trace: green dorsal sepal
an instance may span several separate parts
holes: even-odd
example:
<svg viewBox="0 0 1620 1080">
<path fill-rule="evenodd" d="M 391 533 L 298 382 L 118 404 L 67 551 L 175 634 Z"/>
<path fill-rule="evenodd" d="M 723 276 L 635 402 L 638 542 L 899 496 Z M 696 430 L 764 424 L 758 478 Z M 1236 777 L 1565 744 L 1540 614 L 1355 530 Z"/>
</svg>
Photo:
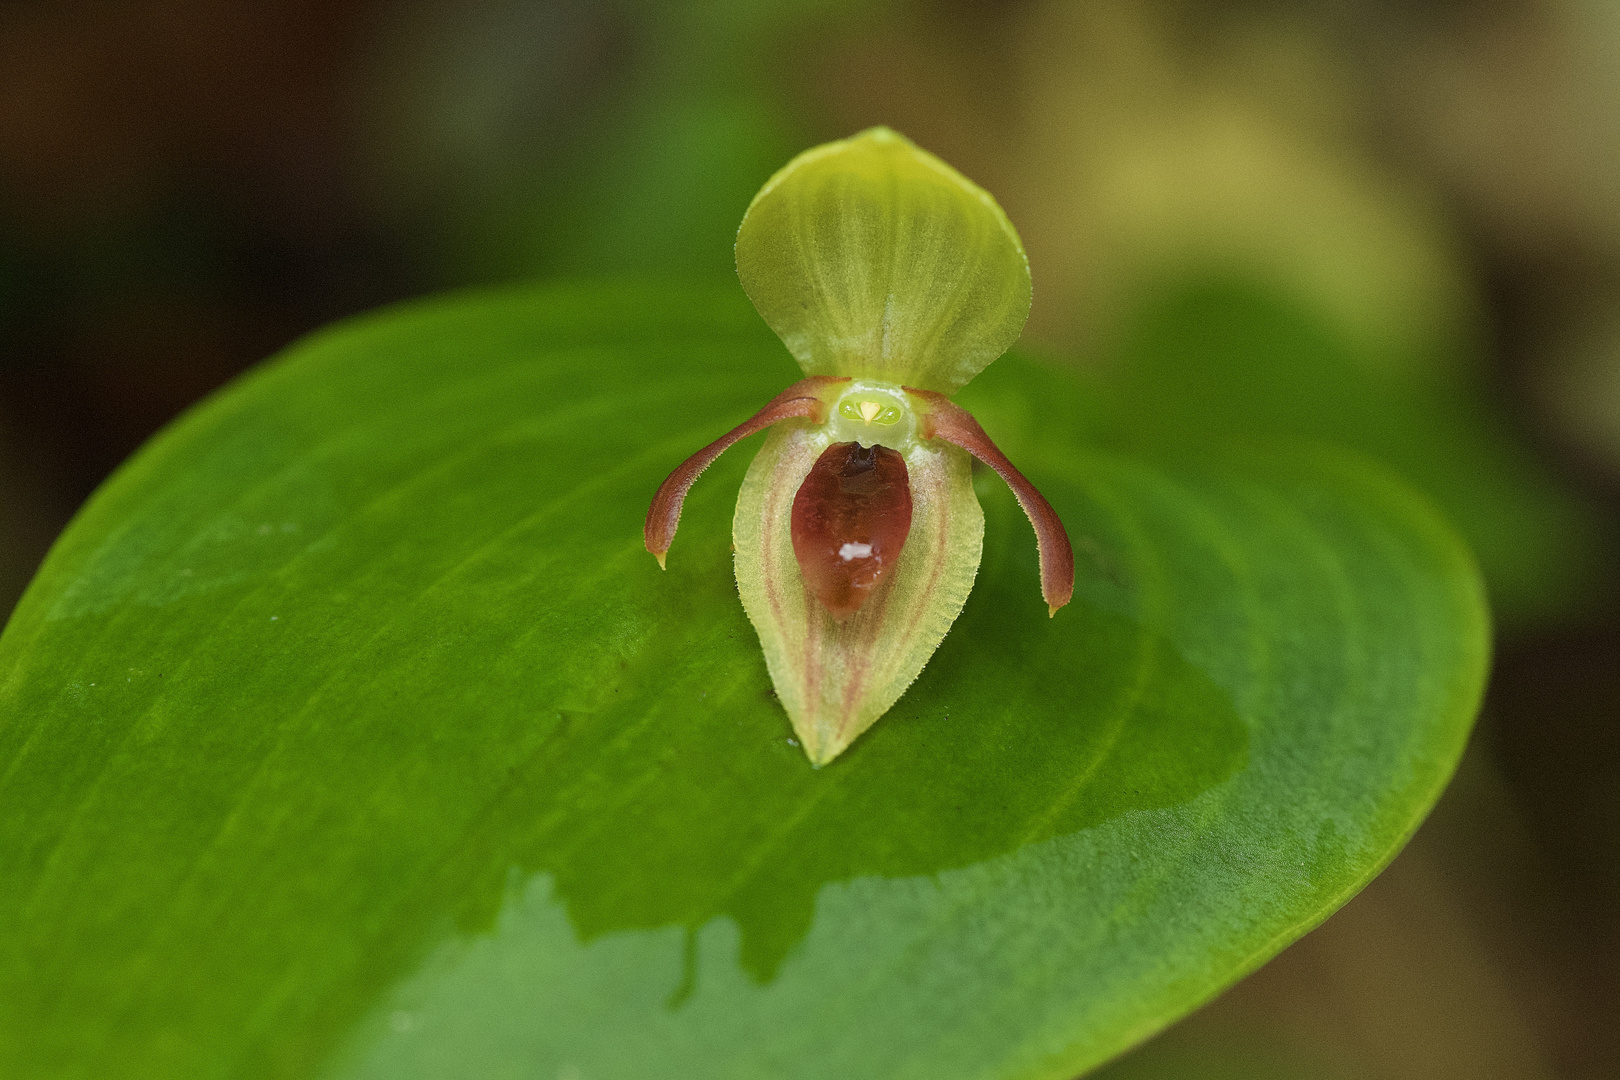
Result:
<svg viewBox="0 0 1620 1080">
<path fill-rule="evenodd" d="M 953 394 L 1016 341 L 1027 317 L 1032 296 L 1028 263 L 1017 233 L 993 197 L 950 167 L 888 128 L 874 128 L 850 138 L 810 149 L 775 174 L 755 197 L 740 226 L 735 248 L 739 277 L 752 302 L 809 375 L 844 375 Z"/>
</svg>

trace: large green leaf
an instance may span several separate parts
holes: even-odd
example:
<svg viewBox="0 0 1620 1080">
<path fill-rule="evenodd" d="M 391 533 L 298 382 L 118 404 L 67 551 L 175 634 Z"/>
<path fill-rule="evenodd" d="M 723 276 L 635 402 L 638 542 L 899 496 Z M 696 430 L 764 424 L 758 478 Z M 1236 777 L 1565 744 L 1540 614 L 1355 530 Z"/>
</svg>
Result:
<svg viewBox="0 0 1620 1080">
<path fill-rule="evenodd" d="M 444 1078 L 1068 1077 L 1137 1041 L 1264 960 L 1343 902 L 1396 852 L 1448 779 L 1478 700 L 1487 649 L 1480 588 L 1467 554 L 1420 499 L 1370 467 L 1295 443 L 1211 451 L 1199 465 L 1159 466 L 1082 449 L 1095 404 L 1079 385 L 1008 357 L 962 396 L 1066 518 L 1082 555 L 1076 601 L 1049 621 L 1038 587 L 1035 545 L 1009 494 L 987 479 L 985 564 L 962 617 L 909 695 L 841 759 L 817 772 L 794 745 L 730 578 L 729 517 L 749 451 L 735 451 L 695 487 L 666 573 L 641 549 L 640 516 L 666 470 L 797 377 L 792 362 L 735 291 L 524 290 L 406 307 L 322 333 L 178 422 L 109 481 L 58 543 L 0 643 L 0 1076 Z"/>
</svg>

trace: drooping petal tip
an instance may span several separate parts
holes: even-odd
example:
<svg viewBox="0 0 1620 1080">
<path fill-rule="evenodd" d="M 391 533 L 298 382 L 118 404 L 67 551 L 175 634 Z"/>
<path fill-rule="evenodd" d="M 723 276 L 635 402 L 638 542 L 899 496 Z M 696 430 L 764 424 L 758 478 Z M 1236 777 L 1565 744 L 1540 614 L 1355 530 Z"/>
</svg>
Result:
<svg viewBox="0 0 1620 1080">
<path fill-rule="evenodd" d="M 1072 600 L 1074 585 L 1074 560 L 1072 546 L 1066 530 L 1056 512 L 1029 480 L 1023 476 L 987 435 L 972 415 L 940 393 L 906 387 L 907 392 L 920 399 L 923 437 L 944 440 L 967 451 L 991 468 L 1008 484 L 1031 523 L 1037 537 L 1042 593 L 1049 607 L 1049 618 Z"/>
<path fill-rule="evenodd" d="M 818 424 L 826 418 L 827 403 L 825 399 L 831 387 L 849 380 L 829 377 L 810 377 L 790 386 L 753 416 L 692 455 L 666 477 L 658 489 L 649 507 L 644 526 L 644 546 L 665 568 L 667 554 L 676 532 L 682 507 L 688 491 L 700 474 L 729 447 L 746 437 L 784 420 L 802 417 Z"/>
</svg>

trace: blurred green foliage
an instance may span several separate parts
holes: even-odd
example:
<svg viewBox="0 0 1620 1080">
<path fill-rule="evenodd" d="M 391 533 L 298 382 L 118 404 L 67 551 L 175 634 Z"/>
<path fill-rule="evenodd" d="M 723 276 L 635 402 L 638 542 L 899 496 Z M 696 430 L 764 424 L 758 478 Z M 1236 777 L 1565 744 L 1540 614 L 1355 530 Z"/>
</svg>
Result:
<svg viewBox="0 0 1620 1080">
<path fill-rule="evenodd" d="M 1468 540 L 1484 571 L 1497 617 L 1507 631 L 1521 631 L 1591 607 L 1612 580 L 1615 552 L 1613 522 L 1544 464 L 1496 407 L 1478 372 L 1465 362 L 1394 363 L 1362 355 L 1310 307 L 1251 280 L 1212 275 L 1168 287 L 1135 310 L 1107 361 L 1105 381 L 1117 398 L 1124 426 L 1109 435 L 1116 444 L 1198 455 L 1220 438 L 1285 435 L 1348 446 L 1381 460 L 1429 493 Z"/>
<path fill-rule="evenodd" d="M 433 176 L 435 256 L 453 280 L 483 282 L 562 275 L 731 277 L 731 245 L 744 210 L 764 180 L 813 139 L 781 73 L 796 38 L 841 16 L 875 17 L 894 4 L 860 5 L 847 0 L 775 0 L 767 3 L 629 3 L 594 12 L 565 4 L 544 14 L 506 3 L 484 3 L 438 12 L 433 23 L 409 26 L 393 47 L 402 59 L 375 106 L 383 134 L 372 147 L 382 198 L 412 199 L 411 185 Z M 571 86 L 573 52 L 611 52 L 590 94 Z M 471 85 L 473 94 L 449 95 L 433 88 Z M 549 84 L 537 94 L 537 76 Z"/>
</svg>

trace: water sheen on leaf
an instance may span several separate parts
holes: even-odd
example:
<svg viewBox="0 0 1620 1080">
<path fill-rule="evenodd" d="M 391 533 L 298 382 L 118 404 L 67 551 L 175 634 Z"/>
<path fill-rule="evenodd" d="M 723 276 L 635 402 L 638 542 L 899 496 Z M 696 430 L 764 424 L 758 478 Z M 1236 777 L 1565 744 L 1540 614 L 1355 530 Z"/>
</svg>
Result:
<svg viewBox="0 0 1620 1080">
<path fill-rule="evenodd" d="M 982 482 L 986 553 L 971 599 L 943 646 L 889 717 L 828 768 L 813 770 L 796 747 L 731 581 L 730 524 L 748 448 L 704 474 L 685 505 L 681 566 L 662 573 L 641 547 L 641 514 L 662 475 L 796 377 L 791 361 L 734 290 L 525 289 L 394 309 L 318 335 L 183 419 L 122 468 L 55 547 L 0 643 L 0 1073 L 9 1078 L 753 1078 L 1068 1078 L 1191 1009 L 1330 913 L 1394 855 L 1450 776 L 1478 700 L 1487 649 L 1479 583 L 1467 556 L 1422 500 L 1374 469 L 1288 444 L 1231 449 L 1174 467 L 1089 451 L 1061 427 L 1018 442 L 1017 456 L 1074 532 L 1081 565 L 1074 604 L 1047 619 L 1030 528 L 999 481 Z M 987 373 L 976 415 L 1012 443 L 1022 399 L 1060 417 L 1089 407 L 1078 385 L 1010 358 Z"/>
</svg>

